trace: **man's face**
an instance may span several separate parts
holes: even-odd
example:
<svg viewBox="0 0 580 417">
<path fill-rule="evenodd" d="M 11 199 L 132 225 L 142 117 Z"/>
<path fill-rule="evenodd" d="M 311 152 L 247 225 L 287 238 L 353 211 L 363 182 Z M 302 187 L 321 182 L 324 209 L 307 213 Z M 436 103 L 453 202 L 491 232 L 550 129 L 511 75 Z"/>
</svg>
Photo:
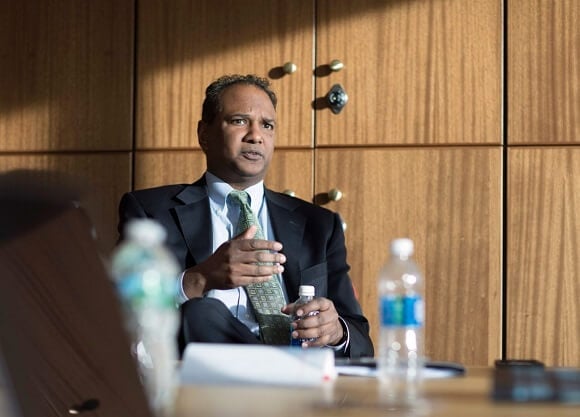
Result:
<svg viewBox="0 0 580 417">
<path fill-rule="evenodd" d="M 275 134 L 276 112 L 272 103 L 266 93 L 254 85 L 238 84 L 229 87 L 222 92 L 221 99 L 222 108 L 212 123 L 208 124 L 202 121 L 198 124 L 198 139 L 201 147 L 206 155 L 207 167 L 210 172 L 227 182 L 235 188 L 243 189 L 263 180 L 272 157 L 274 148 Z"/>
</svg>

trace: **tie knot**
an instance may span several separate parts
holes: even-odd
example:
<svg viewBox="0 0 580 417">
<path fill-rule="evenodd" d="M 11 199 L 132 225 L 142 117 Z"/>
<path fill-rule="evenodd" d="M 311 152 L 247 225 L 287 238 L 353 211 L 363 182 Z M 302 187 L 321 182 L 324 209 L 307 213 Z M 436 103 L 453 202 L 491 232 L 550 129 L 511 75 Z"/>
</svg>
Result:
<svg viewBox="0 0 580 417">
<path fill-rule="evenodd" d="M 241 206 L 244 205 L 249 205 L 249 196 L 247 192 L 245 191 L 234 190 L 229 193 L 229 196 L 233 202 L 234 202 Z"/>
</svg>

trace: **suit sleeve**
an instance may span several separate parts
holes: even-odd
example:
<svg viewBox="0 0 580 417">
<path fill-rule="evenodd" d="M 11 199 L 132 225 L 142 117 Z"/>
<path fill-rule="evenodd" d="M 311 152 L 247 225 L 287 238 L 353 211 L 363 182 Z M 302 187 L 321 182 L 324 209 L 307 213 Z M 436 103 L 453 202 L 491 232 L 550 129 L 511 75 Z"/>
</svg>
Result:
<svg viewBox="0 0 580 417">
<path fill-rule="evenodd" d="M 342 223 L 338 214 L 334 214 L 334 223 L 332 233 L 328 242 L 327 253 L 328 279 L 328 298 L 332 300 L 339 315 L 345 322 L 348 328 L 350 338 L 349 343 L 343 355 L 351 358 L 368 357 L 374 357 L 374 349 L 369 333 L 369 324 L 363 313 L 355 294 L 352 282 L 348 274 L 350 268 L 346 260 L 346 250 L 344 234 L 342 227 Z"/>
<path fill-rule="evenodd" d="M 130 219 L 147 217 L 146 211 L 134 196 L 132 193 L 125 193 L 122 197 L 119 204 L 119 221 L 117 229 L 119 234 L 119 241 L 122 241 L 124 239 L 125 227 L 127 223 Z"/>
</svg>

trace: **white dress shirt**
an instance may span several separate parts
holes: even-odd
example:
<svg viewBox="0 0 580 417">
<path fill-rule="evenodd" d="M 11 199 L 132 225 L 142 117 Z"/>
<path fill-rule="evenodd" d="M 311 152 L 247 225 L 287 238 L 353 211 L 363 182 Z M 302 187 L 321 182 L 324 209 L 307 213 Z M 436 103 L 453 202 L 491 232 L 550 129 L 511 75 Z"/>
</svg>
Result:
<svg viewBox="0 0 580 417">
<path fill-rule="evenodd" d="M 207 171 L 205 175 L 210 205 L 213 239 L 212 254 L 223 244 L 235 236 L 235 231 L 239 216 L 239 207 L 228 202 L 227 196 L 233 189 L 230 185 Z M 204 296 L 220 300 L 236 318 L 246 325 L 255 335 L 259 336 L 259 327 L 253 308 L 245 290 L 241 287 L 228 290 L 210 290 Z M 263 180 L 260 182 L 244 190 L 249 194 L 251 207 L 261 226 L 265 239 L 270 240 L 276 240 L 269 219 L 267 205 L 265 201 Z M 348 329 L 343 319 L 339 317 L 345 331 L 346 341 L 337 346 L 327 346 L 335 350 L 344 350 L 348 345 L 350 337 Z M 181 303 L 188 299 L 183 290 L 183 273 L 181 277 L 180 293 Z M 286 302 L 288 303 L 288 297 L 281 274 L 276 275 L 280 281 Z"/>
<path fill-rule="evenodd" d="M 239 207 L 228 202 L 227 196 L 233 190 L 231 186 L 211 173 L 207 172 L 205 174 L 210 205 L 212 228 L 213 233 L 212 254 L 225 242 L 235 237 L 235 231 L 239 216 Z M 221 300 L 234 316 L 248 327 L 254 334 L 259 335 L 259 327 L 250 301 L 246 292 L 242 287 L 228 290 L 210 290 L 204 296 Z M 250 195 L 250 205 L 258 220 L 266 240 L 275 240 L 269 219 L 267 205 L 264 198 L 264 186 L 262 181 L 244 190 Z M 288 299 L 282 278 L 280 274 L 276 276 L 280 281 L 287 303 Z M 185 302 L 187 298 L 181 284 L 181 301 Z"/>
</svg>

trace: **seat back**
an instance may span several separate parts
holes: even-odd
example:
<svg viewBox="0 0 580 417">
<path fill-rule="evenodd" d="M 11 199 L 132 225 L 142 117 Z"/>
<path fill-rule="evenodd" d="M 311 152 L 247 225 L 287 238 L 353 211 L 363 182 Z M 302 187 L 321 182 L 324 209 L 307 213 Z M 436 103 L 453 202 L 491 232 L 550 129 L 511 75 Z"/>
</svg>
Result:
<svg viewBox="0 0 580 417">
<path fill-rule="evenodd" d="M 138 374 L 136 365 L 130 354 L 129 339 L 123 327 L 121 311 L 111 280 L 97 248 L 91 224 L 84 210 L 78 206 L 71 190 L 65 186 L 38 180 L 52 177 L 40 175 L 26 175 L 20 174 L 0 177 L 0 353 L 3 357 L 5 372 L 18 409 L 22 417 L 59 416 L 79 413 L 109 417 L 152 417 Z"/>
</svg>

